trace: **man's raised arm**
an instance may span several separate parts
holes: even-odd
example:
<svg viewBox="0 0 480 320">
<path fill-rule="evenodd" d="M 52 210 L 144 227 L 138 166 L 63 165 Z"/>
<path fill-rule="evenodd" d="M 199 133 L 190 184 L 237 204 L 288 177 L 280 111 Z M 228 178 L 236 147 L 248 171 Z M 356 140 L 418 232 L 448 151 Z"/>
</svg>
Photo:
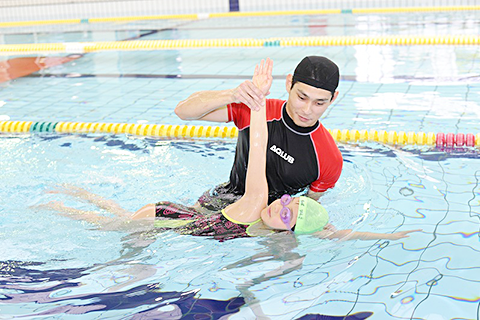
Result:
<svg viewBox="0 0 480 320">
<path fill-rule="evenodd" d="M 194 93 L 177 105 L 175 109 L 177 116 L 183 120 L 203 120 L 219 122 L 228 122 L 228 112 L 226 106 L 231 103 L 243 103 L 253 109 L 258 110 L 262 103 L 262 101 L 268 93 L 264 93 L 259 89 L 248 79 L 234 89 L 215 91 L 201 91 Z"/>
</svg>

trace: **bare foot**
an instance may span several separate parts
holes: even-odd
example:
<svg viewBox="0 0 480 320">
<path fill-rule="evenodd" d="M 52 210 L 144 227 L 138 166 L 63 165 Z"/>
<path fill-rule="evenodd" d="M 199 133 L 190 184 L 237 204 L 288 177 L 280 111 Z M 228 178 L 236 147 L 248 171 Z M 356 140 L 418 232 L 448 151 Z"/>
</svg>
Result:
<svg viewBox="0 0 480 320">
<path fill-rule="evenodd" d="M 45 193 L 52 194 L 64 194 L 76 197 L 82 197 L 82 195 L 85 195 L 89 193 L 88 191 L 84 189 L 74 185 L 66 184 L 61 184 L 56 187 L 55 188 L 50 190 L 46 190 Z"/>
<path fill-rule="evenodd" d="M 65 211 L 65 208 L 69 208 L 65 206 L 63 202 L 59 201 L 52 201 L 45 204 L 42 204 L 34 206 L 34 208 L 43 209 L 53 210 L 56 211 Z"/>
</svg>

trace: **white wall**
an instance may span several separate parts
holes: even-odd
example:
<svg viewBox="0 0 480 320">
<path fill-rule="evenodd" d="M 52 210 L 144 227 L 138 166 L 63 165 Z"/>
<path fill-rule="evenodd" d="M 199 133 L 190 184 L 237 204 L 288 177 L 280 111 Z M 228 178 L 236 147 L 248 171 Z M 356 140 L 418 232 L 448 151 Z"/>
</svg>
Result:
<svg viewBox="0 0 480 320">
<path fill-rule="evenodd" d="M 155 15 L 180 14 L 200 13 L 223 12 L 229 12 L 229 4 L 228 0 L 133 0 L 118 1 L 110 0 L 101 1 L 97 0 L 39 0 L 33 1 L 20 0 L 16 1 L 0 1 L 0 21 L 4 22 L 13 21 L 47 20 L 66 19 L 83 19 L 105 17 L 130 16 Z"/>
<path fill-rule="evenodd" d="M 480 5 L 480 0 L 319 0 L 273 0 L 269 1 L 249 0 L 240 0 L 240 11 L 252 11 L 277 10 L 281 11 L 290 10 L 310 10 L 333 9 L 374 8 L 397 7 L 423 7 L 458 6 L 469 6 Z"/>
</svg>

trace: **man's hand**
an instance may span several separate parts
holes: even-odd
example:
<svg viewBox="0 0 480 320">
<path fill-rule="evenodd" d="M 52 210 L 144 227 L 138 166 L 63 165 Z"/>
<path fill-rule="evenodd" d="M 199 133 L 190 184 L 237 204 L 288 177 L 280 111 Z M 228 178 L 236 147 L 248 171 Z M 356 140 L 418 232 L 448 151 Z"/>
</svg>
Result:
<svg viewBox="0 0 480 320">
<path fill-rule="evenodd" d="M 252 80 L 253 81 L 245 81 L 233 90 L 233 100 L 238 103 L 243 103 L 255 111 L 258 111 L 262 105 L 264 99 L 269 93 L 272 82 L 272 77 L 273 61 L 268 58 L 266 61 L 262 60 L 259 65 L 256 66 Z"/>
<path fill-rule="evenodd" d="M 314 192 L 309 189 L 306 195 L 306 196 L 315 200 L 318 201 L 320 198 L 324 193 L 325 192 Z"/>
</svg>

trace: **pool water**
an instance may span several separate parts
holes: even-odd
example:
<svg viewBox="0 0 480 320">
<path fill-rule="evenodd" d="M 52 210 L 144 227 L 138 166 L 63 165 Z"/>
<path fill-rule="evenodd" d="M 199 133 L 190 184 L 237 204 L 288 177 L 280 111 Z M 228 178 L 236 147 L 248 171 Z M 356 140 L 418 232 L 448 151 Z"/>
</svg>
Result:
<svg viewBox="0 0 480 320">
<path fill-rule="evenodd" d="M 467 149 L 447 154 L 438 150 L 406 150 L 372 144 L 340 146 L 345 160 L 345 167 L 337 186 L 325 195 L 323 202 L 337 228 L 387 233 L 399 230 L 424 229 L 403 240 L 353 241 L 342 242 L 316 239 L 309 236 L 280 235 L 276 237 L 240 239 L 222 242 L 207 238 L 178 235 L 171 231 L 156 233 L 148 238 L 150 243 L 137 244 L 132 239 L 139 236 L 120 231 L 103 231 L 88 223 L 71 220 L 36 206 L 53 201 L 62 201 L 67 205 L 86 210 L 94 210 L 89 205 L 64 196 L 44 192 L 65 184 L 79 186 L 118 202 L 121 206 L 133 211 L 147 203 L 166 199 L 192 205 L 203 192 L 228 175 L 228 163 L 233 162 L 234 143 L 226 141 L 159 141 L 121 136 L 4 136 L 0 141 L 3 152 L 0 161 L 2 168 L 7 168 L 2 176 L 0 198 L 10 200 L 2 205 L 0 234 L 2 261 L 1 314 L 33 316 L 47 313 L 53 315 L 83 313 L 93 318 L 128 317 L 167 306 L 164 300 L 147 299 L 146 294 L 173 294 L 172 306 L 180 295 L 192 291 L 197 301 L 212 300 L 218 307 L 222 301 L 233 301 L 245 307 L 233 311 L 233 318 L 251 317 L 260 310 L 266 315 L 283 318 L 296 318 L 306 314 L 339 315 L 372 312 L 372 318 L 399 317 L 425 318 L 434 314 L 445 318 L 468 317 L 476 313 L 478 289 L 479 219 L 480 173 L 470 170 L 479 155 Z M 138 296 L 123 307 L 90 301 L 122 294 Z"/>
<path fill-rule="evenodd" d="M 0 313 L 1 317 L 113 319 L 215 318 L 248 319 L 267 317 L 275 319 L 312 319 L 321 315 L 328 319 L 479 319 L 480 193 L 477 148 L 438 148 L 426 146 L 393 146 L 374 143 L 338 143 L 344 159 L 344 170 L 336 186 L 321 198 L 336 228 L 386 233 L 422 228 L 403 240 L 332 241 L 306 236 L 281 235 L 225 241 L 160 232 L 103 231 L 91 224 L 61 216 L 41 206 L 54 200 L 84 210 L 94 210 L 90 204 L 47 191 L 66 185 L 80 186 L 115 202 L 131 212 L 148 203 L 166 200 L 192 205 L 203 192 L 227 180 L 235 151 L 235 140 L 171 140 L 123 135 L 63 135 L 47 133 L 30 135 L 0 134 L 0 244 Z M 182 122 L 172 112 L 177 103 L 195 91 L 229 89 L 251 76 L 255 63 L 268 56 L 274 60 L 274 80 L 271 97 L 286 99 L 284 78 L 305 55 L 323 54 L 338 62 L 342 75 L 339 98 L 320 120 L 328 128 L 467 133 L 479 133 L 480 71 L 478 46 L 354 46 L 350 47 L 218 49 L 89 53 L 69 62 L 0 84 L 0 120 L 114 122 L 206 125 L 202 122 Z M 66 27 L 63 33 L 14 28 L 6 30 L 5 43 L 124 40 L 129 38 L 152 39 L 251 37 L 254 28 L 256 37 L 323 35 L 443 34 L 478 34 L 479 12 L 445 13 L 281 17 L 165 22 L 143 22 L 114 25 Z M 5 61 L 21 56 L 4 56 Z"/>
</svg>

